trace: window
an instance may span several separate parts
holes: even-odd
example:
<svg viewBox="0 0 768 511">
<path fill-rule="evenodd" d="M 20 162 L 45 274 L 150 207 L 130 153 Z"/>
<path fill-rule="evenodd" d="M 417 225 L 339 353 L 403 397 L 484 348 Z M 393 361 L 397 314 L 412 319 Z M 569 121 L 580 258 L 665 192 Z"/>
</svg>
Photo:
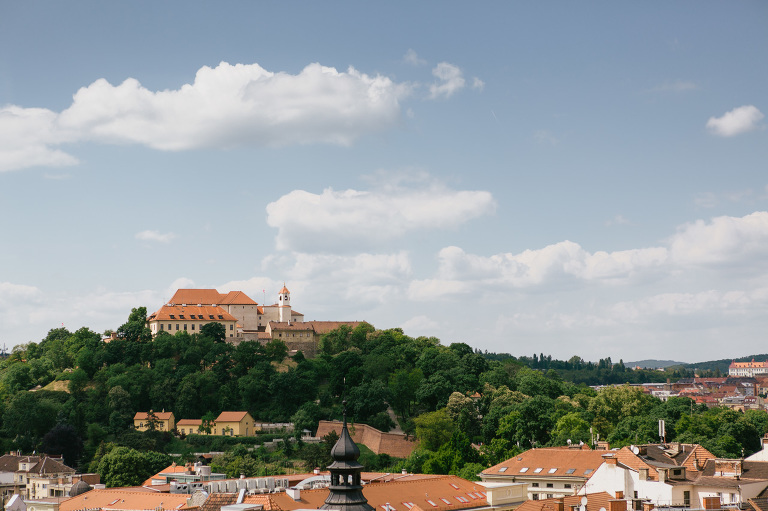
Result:
<svg viewBox="0 0 768 511">
<path fill-rule="evenodd" d="M 434 507 L 438 507 L 437 504 L 436 504 L 431 500 L 427 499 L 427 502 Z"/>
<path fill-rule="evenodd" d="M 544 469 L 540 467 L 534 470 L 534 473 L 538 474 L 539 473 Z"/>
<path fill-rule="evenodd" d="M 179 324 L 176 324 L 176 329 L 178 332 L 179 328 Z"/>
<path fill-rule="evenodd" d="M 441 497 L 441 500 L 445 503 L 449 505 L 452 505 L 452 502 L 449 500 L 445 498 Z"/>
<path fill-rule="evenodd" d="M 187 324 L 184 324 L 184 329 L 186 332 L 187 328 Z"/>
<path fill-rule="evenodd" d="M 212 320 L 214 319 L 214 316 L 213 315 L 209 315 L 209 319 Z"/>
<path fill-rule="evenodd" d="M 592 469 L 587 469 L 584 471 L 584 475 L 588 475 L 594 470 Z"/>
<path fill-rule="evenodd" d="M 532 496 L 532 500 L 539 500 L 539 494 L 533 494 Z"/>
<path fill-rule="evenodd" d="M 690 491 L 683 491 L 683 496 L 684 506 L 690 506 L 691 501 L 690 498 Z"/>
<path fill-rule="evenodd" d="M 198 315 L 198 319 L 202 320 L 203 318 L 204 320 L 203 316 L 204 315 Z"/>
<path fill-rule="evenodd" d="M 552 468 L 550 469 L 549 469 L 548 473 L 551 474 L 555 473 L 558 469 L 556 468 Z"/>
<path fill-rule="evenodd" d="M 179 316 L 179 320 L 180 319 L 184 320 L 185 318 L 185 316 L 180 314 Z"/>
<path fill-rule="evenodd" d="M 223 315 L 218 315 L 218 319 L 223 320 L 223 318 L 224 320 Z"/>
<path fill-rule="evenodd" d="M 569 475 L 574 473 L 576 469 L 575 468 L 571 468 L 566 471 L 566 475 Z"/>
<path fill-rule="evenodd" d="M 171 314 L 170 317 L 170 319 L 175 319 L 175 315 Z"/>
<path fill-rule="evenodd" d="M 530 484 L 532 485 L 530 486 L 535 487 L 539 487 L 539 483 L 537 482 L 535 482 Z"/>
<path fill-rule="evenodd" d="M 164 330 L 164 324 L 161 323 L 160 326 L 160 330 Z"/>
<path fill-rule="evenodd" d="M 564 486 L 564 488 L 570 489 L 572 487 L 571 483 L 565 483 Z"/>
<path fill-rule="evenodd" d="M 191 330 L 195 330 L 195 324 L 192 324 L 191 326 Z"/>
<path fill-rule="evenodd" d="M 230 330 L 233 330 L 233 324 L 230 324 Z"/>
<path fill-rule="evenodd" d="M 546 486 L 548 488 L 553 488 L 553 483 L 547 483 Z"/>
<path fill-rule="evenodd" d="M 505 472 L 508 468 L 509 467 L 503 467 L 499 469 L 499 473 L 501 473 Z"/>
<path fill-rule="evenodd" d="M 525 467 L 521 468 L 519 472 L 522 473 L 523 473 L 527 472 L 529 468 L 528 467 Z"/>
<path fill-rule="evenodd" d="M 548 493 L 547 496 L 548 499 L 550 499 L 554 498 L 554 494 Z"/>
<path fill-rule="evenodd" d="M 172 325 L 170 323 L 168 326 L 168 330 L 171 330 L 172 329 Z"/>
</svg>

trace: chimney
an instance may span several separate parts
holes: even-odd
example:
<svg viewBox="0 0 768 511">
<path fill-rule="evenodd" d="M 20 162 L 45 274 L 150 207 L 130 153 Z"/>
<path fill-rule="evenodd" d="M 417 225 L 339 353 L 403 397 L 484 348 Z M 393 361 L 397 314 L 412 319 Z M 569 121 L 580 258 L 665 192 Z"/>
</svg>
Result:
<svg viewBox="0 0 768 511">
<path fill-rule="evenodd" d="M 316 475 L 320 474 L 320 469 L 319 467 L 315 467 L 313 473 Z"/>
<path fill-rule="evenodd" d="M 704 509 L 707 510 L 721 509 L 721 502 L 720 497 L 716 496 L 712 496 L 708 497 L 704 497 L 703 500 L 704 505 Z"/>
<path fill-rule="evenodd" d="M 667 469 L 664 469 L 660 468 L 657 470 L 658 474 L 658 481 L 661 483 L 665 483 L 667 478 Z"/>
<path fill-rule="evenodd" d="M 554 511 L 565 511 L 564 506 L 564 497 L 560 497 L 555 500 L 554 507 Z"/>
<path fill-rule="evenodd" d="M 611 453 L 607 454 L 601 455 L 607 465 L 611 465 L 616 466 L 618 461 L 614 453 Z"/>
<path fill-rule="evenodd" d="M 613 499 L 609 501 L 609 511 L 627 511 L 627 501 L 622 499 Z"/>
<path fill-rule="evenodd" d="M 654 503 L 649 501 L 647 502 L 643 502 L 643 511 L 652 511 L 655 507 Z"/>
<path fill-rule="evenodd" d="M 616 491 L 615 496 L 616 499 L 622 499 L 624 498 L 624 494 L 623 491 Z"/>
<path fill-rule="evenodd" d="M 643 467 L 638 469 L 639 475 L 639 479 L 642 481 L 647 481 L 648 479 L 649 474 L 649 470 L 647 467 Z"/>
<path fill-rule="evenodd" d="M 285 490 L 286 494 L 290 497 L 295 501 L 300 501 L 300 491 L 299 489 L 294 487 L 290 487 Z"/>
</svg>

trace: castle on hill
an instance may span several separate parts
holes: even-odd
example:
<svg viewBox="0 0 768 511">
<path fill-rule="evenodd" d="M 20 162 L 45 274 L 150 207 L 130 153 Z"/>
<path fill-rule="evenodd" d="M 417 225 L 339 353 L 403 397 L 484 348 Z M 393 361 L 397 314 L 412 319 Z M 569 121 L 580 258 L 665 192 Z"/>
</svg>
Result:
<svg viewBox="0 0 768 511">
<path fill-rule="evenodd" d="M 204 325 L 216 322 L 224 325 L 227 341 L 238 345 L 242 341 L 258 341 L 265 344 L 272 340 L 282 340 L 290 350 L 300 350 L 307 356 L 314 356 L 321 336 L 343 325 L 355 328 L 364 321 L 305 321 L 303 314 L 292 309 L 290 292 L 284 284 L 278 295 L 276 303 L 269 305 L 260 305 L 242 291 L 231 291 L 225 294 L 219 292 L 215 289 L 179 289 L 168 302 L 146 319 L 153 337 L 163 331 L 174 334 L 183 330 L 191 334 L 198 333 Z"/>
</svg>

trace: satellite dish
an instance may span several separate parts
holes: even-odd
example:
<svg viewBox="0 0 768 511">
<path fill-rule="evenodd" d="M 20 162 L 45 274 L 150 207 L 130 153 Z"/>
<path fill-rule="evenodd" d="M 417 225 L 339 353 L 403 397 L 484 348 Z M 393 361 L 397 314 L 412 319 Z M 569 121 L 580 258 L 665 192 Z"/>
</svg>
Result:
<svg viewBox="0 0 768 511">
<path fill-rule="evenodd" d="M 580 503 L 582 506 L 586 506 L 588 501 L 588 500 L 586 496 L 582 496 Z M 604 508 L 600 510 L 602 511 L 606 511 Z"/>
<path fill-rule="evenodd" d="M 633 445 L 631 448 L 631 451 L 636 455 L 638 455 L 640 451 L 638 447 Z"/>
</svg>

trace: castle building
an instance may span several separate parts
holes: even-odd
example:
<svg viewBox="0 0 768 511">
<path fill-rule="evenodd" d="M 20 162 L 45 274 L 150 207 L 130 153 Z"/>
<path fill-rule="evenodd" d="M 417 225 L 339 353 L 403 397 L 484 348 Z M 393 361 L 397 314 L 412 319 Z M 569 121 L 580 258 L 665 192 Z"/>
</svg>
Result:
<svg viewBox="0 0 768 511">
<path fill-rule="evenodd" d="M 768 374 L 768 361 L 761 362 L 757 362 L 753 359 L 748 362 L 739 362 L 733 361 L 729 366 L 729 376 L 750 377 L 754 377 L 760 375 L 764 375 Z"/>
</svg>

